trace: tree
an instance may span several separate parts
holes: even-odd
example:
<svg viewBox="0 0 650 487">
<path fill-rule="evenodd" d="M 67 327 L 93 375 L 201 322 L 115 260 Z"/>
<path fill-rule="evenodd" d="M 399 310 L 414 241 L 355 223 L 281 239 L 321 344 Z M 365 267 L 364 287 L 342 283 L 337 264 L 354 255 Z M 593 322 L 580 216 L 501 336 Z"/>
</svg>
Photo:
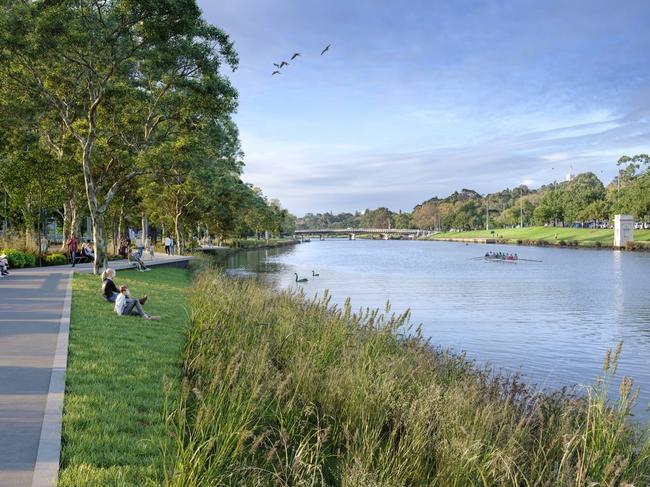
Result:
<svg viewBox="0 0 650 487">
<path fill-rule="evenodd" d="M 7 2 L 0 17 L 0 62 L 4 67 L 4 76 L 12 82 L 12 90 L 43 101 L 55 112 L 78 144 L 78 161 L 83 174 L 88 205 L 93 224 L 96 247 L 95 273 L 106 266 L 105 214 L 117 192 L 131 180 L 151 170 L 147 165 L 147 152 L 161 142 L 201 126 L 206 115 L 229 113 L 235 109 L 236 93 L 219 71 L 223 63 L 236 68 L 237 58 L 231 43 L 222 31 L 205 23 L 194 0 L 159 0 L 155 2 L 64 0 L 56 2 Z"/>
<path fill-rule="evenodd" d="M 411 218 L 411 214 L 406 212 L 400 212 L 398 213 L 392 213 L 392 227 L 399 229 L 407 229 L 412 228 Z"/>
<path fill-rule="evenodd" d="M 391 226 L 392 215 L 391 211 L 384 207 L 381 207 L 374 210 L 367 210 L 364 214 L 361 219 L 361 226 L 364 228 L 383 228 L 385 229 Z"/>
</svg>

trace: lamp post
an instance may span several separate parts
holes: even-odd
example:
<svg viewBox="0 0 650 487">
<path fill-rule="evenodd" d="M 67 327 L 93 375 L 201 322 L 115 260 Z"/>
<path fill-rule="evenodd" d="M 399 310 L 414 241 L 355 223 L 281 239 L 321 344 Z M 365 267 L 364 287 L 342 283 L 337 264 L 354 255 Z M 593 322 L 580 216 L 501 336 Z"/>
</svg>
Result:
<svg viewBox="0 0 650 487">
<path fill-rule="evenodd" d="M 7 192 L 5 189 L 4 194 L 4 211 L 3 232 L 3 238 L 6 238 L 7 234 L 8 226 L 8 199 Z"/>
<path fill-rule="evenodd" d="M 523 188 L 524 187 L 520 188 L 520 228 L 523 228 Z"/>
</svg>

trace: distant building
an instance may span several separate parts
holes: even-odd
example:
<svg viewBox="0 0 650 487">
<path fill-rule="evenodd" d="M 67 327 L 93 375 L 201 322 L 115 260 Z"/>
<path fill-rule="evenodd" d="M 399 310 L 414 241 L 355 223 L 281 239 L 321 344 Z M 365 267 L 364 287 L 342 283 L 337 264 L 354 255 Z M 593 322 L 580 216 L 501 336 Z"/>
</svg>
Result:
<svg viewBox="0 0 650 487">
<path fill-rule="evenodd" d="M 565 181 L 568 182 L 572 181 L 575 177 L 575 175 L 571 173 L 567 173 L 565 177 Z"/>
</svg>

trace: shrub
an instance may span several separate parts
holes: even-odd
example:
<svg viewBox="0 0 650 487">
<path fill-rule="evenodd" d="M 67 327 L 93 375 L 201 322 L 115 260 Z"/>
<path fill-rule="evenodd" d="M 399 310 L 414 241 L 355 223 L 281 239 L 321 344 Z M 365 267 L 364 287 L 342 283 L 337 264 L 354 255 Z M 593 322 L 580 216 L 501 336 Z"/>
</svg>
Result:
<svg viewBox="0 0 650 487">
<path fill-rule="evenodd" d="M 44 257 L 44 265 L 49 266 L 59 265 L 63 265 L 67 263 L 67 257 L 60 253 L 52 253 Z"/>
<path fill-rule="evenodd" d="M 18 251 L 9 249 L 6 249 L 1 252 L 6 254 L 10 269 L 11 268 L 20 268 L 24 267 L 23 253 Z"/>
<path fill-rule="evenodd" d="M 567 244 L 568 243 L 564 240 L 559 240 L 558 245 L 561 246 L 566 246 Z"/>
<path fill-rule="evenodd" d="M 34 255 L 28 252 L 25 252 L 13 249 L 6 249 L 1 252 L 6 254 L 10 269 L 11 268 L 15 268 L 34 267 L 36 264 L 36 259 Z"/>
<path fill-rule="evenodd" d="M 36 263 L 36 258 L 33 254 L 25 252 L 22 253 L 23 257 L 23 261 L 24 263 L 23 267 L 35 267 Z"/>
</svg>

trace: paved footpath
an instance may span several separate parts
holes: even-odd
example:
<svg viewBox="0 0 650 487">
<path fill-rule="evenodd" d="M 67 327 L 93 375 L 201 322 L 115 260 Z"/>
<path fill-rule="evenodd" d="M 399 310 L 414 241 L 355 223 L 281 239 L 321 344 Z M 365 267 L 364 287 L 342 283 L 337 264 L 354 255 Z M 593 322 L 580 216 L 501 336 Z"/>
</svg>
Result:
<svg viewBox="0 0 650 487">
<path fill-rule="evenodd" d="M 58 473 L 61 419 L 67 351 L 72 269 L 69 265 L 43 268 L 12 270 L 10 277 L 0 278 L 0 487 L 50 486 Z M 145 260 L 146 265 L 167 265 L 188 259 L 156 254 L 154 261 Z M 126 261 L 116 261 L 109 264 L 116 269 L 131 267 Z M 75 272 L 90 272 L 91 265 L 77 265 Z"/>
</svg>

